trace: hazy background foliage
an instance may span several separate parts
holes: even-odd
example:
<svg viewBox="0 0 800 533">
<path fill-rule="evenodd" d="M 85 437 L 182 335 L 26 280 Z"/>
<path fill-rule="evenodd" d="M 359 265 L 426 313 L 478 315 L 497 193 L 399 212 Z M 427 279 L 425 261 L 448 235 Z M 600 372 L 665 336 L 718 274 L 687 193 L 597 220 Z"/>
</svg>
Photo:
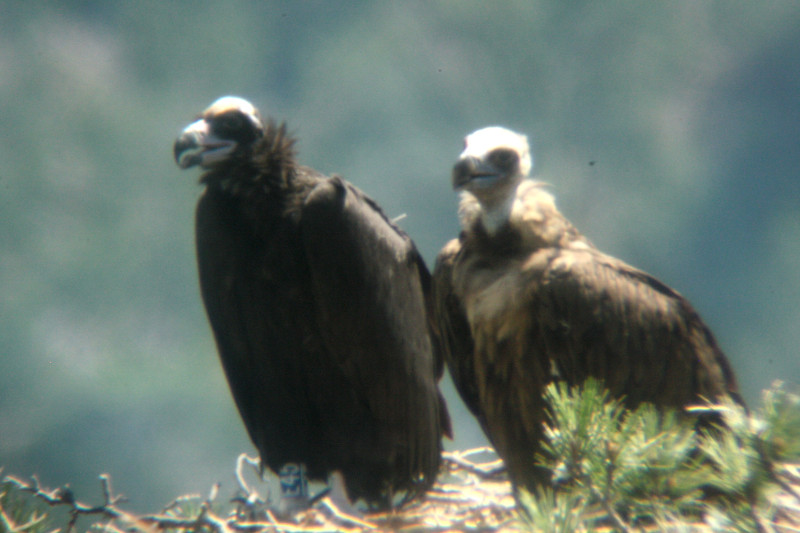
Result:
<svg viewBox="0 0 800 533">
<path fill-rule="evenodd" d="M 298 136 L 302 161 L 323 171 L 340 173 L 378 200 L 390 216 L 408 214 L 402 222 L 432 267 L 438 249 L 459 231 L 448 173 L 467 132 L 497 123 L 528 133 L 533 145 L 536 177 L 551 183 L 563 212 L 602 249 L 656 275 L 688 296 L 715 332 L 751 402 L 775 378 L 800 383 L 800 3 L 795 1 L 547 2 L 408 1 L 404 2 L 159 2 L 17 2 L 0 3 L 0 345 L 0 464 L 16 476 L 37 473 L 47 487 L 70 482 L 84 501 L 99 493 L 98 473 L 108 472 L 133 509 L 152 510 L 181 492 L 204 492 L 218 479 L 232 491 L 231 472 L 239 451 L 253 452 L 227 389 L 198 294 L 193 246 L 193 210 L 199 191 L 196 172 L 180 172 L 172 160 L 171 145 L 181 128 L 217 96 L 234 93 L 251 99 L 264 113 L 288 122 Z M 480 444 L 484 438 L 447 385 L 458 448 Z"/>
</svg>

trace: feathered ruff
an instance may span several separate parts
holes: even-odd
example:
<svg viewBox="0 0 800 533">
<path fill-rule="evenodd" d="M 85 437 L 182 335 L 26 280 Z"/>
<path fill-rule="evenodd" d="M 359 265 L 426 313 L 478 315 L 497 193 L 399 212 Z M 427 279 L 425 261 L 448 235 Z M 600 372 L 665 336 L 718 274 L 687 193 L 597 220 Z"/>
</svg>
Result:
<svg viewBox="0 0 800 533">
<path fill-rule="evenodd" d="M 296 153 L 295 148 L 296 139 L 289 135 L 285 123 L 278 123 L 270 119 L 261 138 L 250 146 L 244 147 L 226 161 L 225 165 L 206 171 L 200 178 L 200 183 L 209 187 L 217 187 L 235 196 L 242 196 L 252 200 L 254 195 L 270 194 L 275 189 L 287 189 L 297 173 Z"/>
</svg>

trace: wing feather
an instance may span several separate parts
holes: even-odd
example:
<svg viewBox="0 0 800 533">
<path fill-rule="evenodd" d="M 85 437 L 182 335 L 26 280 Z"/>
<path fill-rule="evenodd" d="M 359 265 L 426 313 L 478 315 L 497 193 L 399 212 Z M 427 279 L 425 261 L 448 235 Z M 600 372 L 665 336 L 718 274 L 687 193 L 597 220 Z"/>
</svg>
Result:
<svg viewBox="0 0 800 533">
<path fill-rule="evenodd" d="M 303 299 L 286 293 L 297 284 L 273 277 L 273 267 L 292 277 L 298 270 L 296 258 L 286 253 L 279 256 L 264 247 L 241 216 L 235 200 L 209 189 L 200 200 L 196 212 L 197 254 L 201 292 L 231 391 L 253 442 L 262 454 L 262 459 L 274 469 L 289 461 L 296 461 L 303 457 L 319 457 L 315 439 L 310 437 L 321 421 L 303 391 L 306 385 L 302 360 L 295 348 L 312 337 L 293 316 L 303 313 Z M 266 254 L 272 254 L 284 265 L 274 265 Z M 269 305 L 277 299 L 286 303 L 281 306 Z M 325 465 L 308 465 L 316 470 Z M 315 351 L 313 346 L 305 346 L 311 352 Z"/>
<path fill-rule="evenodd" d="M 380 454 L 385 457 L 387 445 L 396 459 L 398 469 L 426 475 L 426 484 L 432 481 L 438 467 L 442 429 L 447 425 L 435 378 L 436 370 L 428 329 L 421 273 L 424 264 L 410 239 L 390 223 L 377 206 L 359 191 L 336 176 L 317 185 L 305 201 L 301 217 L 301 231 L 313 285 L 318 327 L 325 344 L 374 420 L 392 433 L 378 436 Z"/>
<path fill-rule="evenodd" d="M 562 378 L 577 384 L 590 375 L 601 378 L 616 396 L 624 394 L 631 405 L 650 400 L 662 405 L 680 406 L 698 400 L 700 396 L 712 398 L 736 392 L 735 379 L 727 361 L 708 328 L 685 298 L 653 277 L 593 248 L 564 249 L 551 256 L 543 272 L 530 272 L 529 310 L 533 314 L 534 334 L 530 337 L 532 353 L 545 354 L 554 361 Z"/>
<path fill-rule="evenodd" d="M 445 361 L 456 389 L 469 410 L 480 421 L 485 431 L 484 418 L 480 403 L 474 365 L 474 343 L 463 305 L 453 286 L 453 271 L 461 249 L 460 239 L 452 239 L 439 253 L 433 275 L 432 290 L 433 309 L 432 318 L 432 329 L 437 350 Z"/>
</svg>

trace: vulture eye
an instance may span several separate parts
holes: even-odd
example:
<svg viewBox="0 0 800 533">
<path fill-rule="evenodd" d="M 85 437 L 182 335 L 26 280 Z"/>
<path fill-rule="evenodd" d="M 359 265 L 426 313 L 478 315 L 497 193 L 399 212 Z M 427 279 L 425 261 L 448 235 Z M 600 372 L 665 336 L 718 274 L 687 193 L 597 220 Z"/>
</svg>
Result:
<svg viewBox="0 0 800 533">
<path fill-rule="evenodd" d="M 489 161 L 495 166 L 502 169 L 508 169 L 518 163 L 518 156 L 513 150 L 507 149 L 498 149 L 489 154 Z"/>
<path fill-rule="evenodd" d="M 230 113 L 221 116 L 216 119 L 214 128 L 218 135 L 225 137 L 242 129 L 244 124 L 244 119 L 239 113 Z"/>
</svg>

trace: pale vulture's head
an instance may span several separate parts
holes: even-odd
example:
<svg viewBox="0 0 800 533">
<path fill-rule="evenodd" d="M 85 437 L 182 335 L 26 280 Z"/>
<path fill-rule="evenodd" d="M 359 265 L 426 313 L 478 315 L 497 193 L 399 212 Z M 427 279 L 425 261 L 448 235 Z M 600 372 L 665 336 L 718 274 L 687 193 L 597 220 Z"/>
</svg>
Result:
<svg viewBox="0 0 800 533">
<path fill-rule="evenodd" d="M 254 142 L 263 136 L 264 128 L 257 109 L 248 101 L 242 98 L 230 96 L 220 98 L 205 110 L 197 120 L 184 129 L 174 145 L 174 156 L 177 163 L 183 169 L 198 165 L 204 168 L 211 168 L 230 159 L 237 154 L 246 152 Z"/>
<path fill-rule="evenodd" d="M 479 206 L 472 206 L 469 196 L 473 197 L 479 202 L 481 213 L 475 213 L 483 219 L 487 226 L 497 226 L 509 215 L 518 185 L 529 175 L 532 165 L 532 159 L 526 136 L 501 127 L 494 126 L 478 130 L 465 137 L 465 147 L 453 169 L 452 176 L 453 189 L 471 194 L 462 198 L 462 210 L 467 210 L 461 215 L 468 215 L 465 221 L 472 220 L 474 216 L 467 212 L 474 212 Z"/>
</svg>

